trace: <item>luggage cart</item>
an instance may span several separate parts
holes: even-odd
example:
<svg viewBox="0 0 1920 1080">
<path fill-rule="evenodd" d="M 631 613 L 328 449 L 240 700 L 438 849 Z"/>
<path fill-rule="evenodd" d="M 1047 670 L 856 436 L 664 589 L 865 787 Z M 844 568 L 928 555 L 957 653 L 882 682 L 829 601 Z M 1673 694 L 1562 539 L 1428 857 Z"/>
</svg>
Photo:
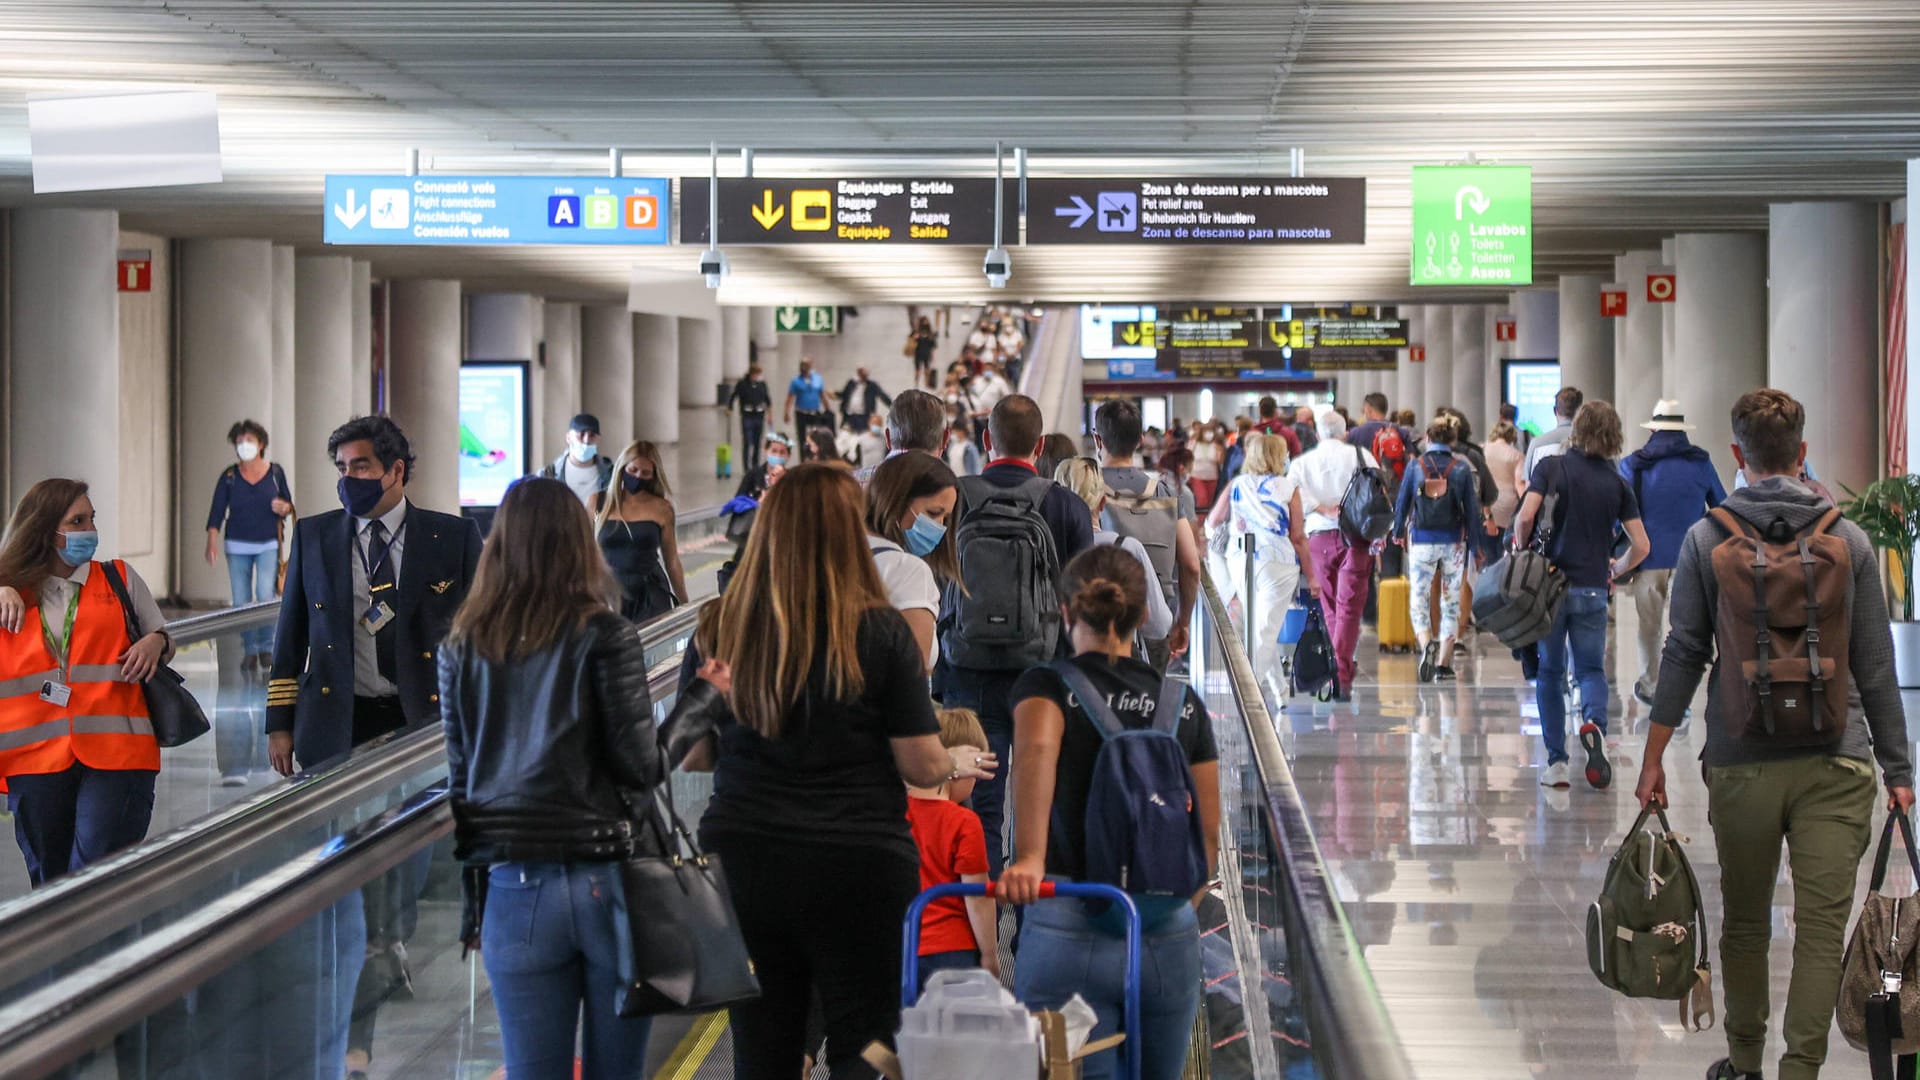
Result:
<svg viewBox="0 0 1920 1080">
<path fill-rule="evenodd" d="M 1106 884 L 1047 881 L 1041 884 L 1040 895 L 1042 899 L 1056 897 L 1108 901 L 1125 913 L 1127 949 L 1125 996 L 1123 1004 L 1124 1031 L 1132 1045 L 1123 1043 L 1119 1049 L 1125 1052 L 1128 1076 L 1133 1080 L 1140 1080 L 1142 1064 L 1138 1043 L 1141 1008 L 1140 998 L 1142 953 L 1141 918 L 1133 899 L 1121 889 Z M 951 883 L 935 886 L 921 893 L 910 906 L 903 926 L 902 1008 L 913 1007 L 919 996 L 919 970 L 918 951 L 923 912 L 930 903 L 943 898 L 994 895 L 994 884 Z"/>
</svg>

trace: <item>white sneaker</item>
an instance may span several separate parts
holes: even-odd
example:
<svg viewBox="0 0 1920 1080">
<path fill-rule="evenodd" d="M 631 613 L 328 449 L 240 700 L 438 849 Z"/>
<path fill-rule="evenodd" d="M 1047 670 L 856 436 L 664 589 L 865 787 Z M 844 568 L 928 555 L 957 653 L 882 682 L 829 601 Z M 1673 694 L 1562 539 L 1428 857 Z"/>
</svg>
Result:
<svg viewBox="0 0 1920 1080">
<path fill-rule="evenodd" d="M 1570 787 L 1570 770 L 1567 762 L 1563 761 L 1551 764 L 1543 771 L 1540 781 L 1541 786 L 1550 788 L 1563 789 Z"/>
</svg>

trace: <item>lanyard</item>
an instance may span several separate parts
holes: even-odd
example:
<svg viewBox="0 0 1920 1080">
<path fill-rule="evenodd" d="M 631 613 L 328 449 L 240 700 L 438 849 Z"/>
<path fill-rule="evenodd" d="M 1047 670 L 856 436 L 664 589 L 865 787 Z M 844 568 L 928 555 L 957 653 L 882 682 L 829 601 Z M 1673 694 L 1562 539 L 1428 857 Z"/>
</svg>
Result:
<svg viewBox="0 0 1920 1080">
<path fill-rule="evenodd" d="M 74 586 L 69 601 L 64 623 L 64 631 L 60 638 L 55 639 L 51 625 L 47 622 L 47 609 L 43 603 L 39 611 L 45 643 L 60 672 L 62 682 L 66 682 L 70 668 L 68 654 L 72 633 L 75 626 L 80 595 L 79 586 Z"/>
</svg>

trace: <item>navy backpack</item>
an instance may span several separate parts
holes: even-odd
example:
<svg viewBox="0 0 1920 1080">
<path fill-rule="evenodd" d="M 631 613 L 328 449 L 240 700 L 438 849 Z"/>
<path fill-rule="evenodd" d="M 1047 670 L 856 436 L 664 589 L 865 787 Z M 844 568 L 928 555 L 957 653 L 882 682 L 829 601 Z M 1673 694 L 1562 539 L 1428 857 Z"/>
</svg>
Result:
<svg viewBox="0 0 1920 1080">
<path fill-rule="evenodd" d="M 1151 727 L 1126 729 L 1084 672 L 1069 660 L 1048 665 L 1064 681 L 1103 740 L 1090 785 L 1086 813 L 1086 882 L 1114 885 L 1132 895 L 1147 927 L 1186 904 L 1208 882 L 1206 851 L 1196 789 L 1186 755 L 1176 736 L 1187 687 L 1175 678 L 1163 679 Z"/>
</svg>

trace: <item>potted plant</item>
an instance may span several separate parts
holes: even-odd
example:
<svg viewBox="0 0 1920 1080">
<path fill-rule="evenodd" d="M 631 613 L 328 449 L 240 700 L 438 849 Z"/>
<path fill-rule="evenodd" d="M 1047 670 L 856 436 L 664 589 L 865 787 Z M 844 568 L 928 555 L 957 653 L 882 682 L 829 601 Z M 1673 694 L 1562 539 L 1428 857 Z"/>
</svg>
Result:
<svg viewBox="0 0 1920 1080">
<path fill-rule="evenodd" d="M 1848 498 L 1841 507 L 1847 518 L 1862 528 L 1876 549 L 1889 553 L 1901 588 L 1900 616 L 1891 622 L 1898 684 L 1903 688 L 1920 688 L 1920 623 L 1915 622 L 1915 554 L 1920 545 L 1920 474 L 1910 474 L 1878 480 L 1859 495 L 1847 488 Z"/>
</svg>

